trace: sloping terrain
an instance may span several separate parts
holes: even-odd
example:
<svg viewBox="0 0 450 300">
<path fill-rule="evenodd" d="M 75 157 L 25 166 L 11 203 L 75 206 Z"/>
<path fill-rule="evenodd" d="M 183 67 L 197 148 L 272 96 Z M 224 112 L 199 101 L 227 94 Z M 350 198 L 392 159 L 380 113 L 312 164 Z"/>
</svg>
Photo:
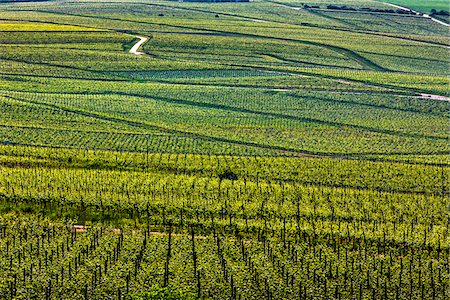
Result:
<svg viewBox="0 0 450 300">
<path fill-rule="evenodd" d="M 0 2 L 0 246 L 3 250 L 0 261 L 0 299 L 154 299 L 152 295 L 171 294 L 178 299 L 448 299 L 450 290 L 449 140 L 448 26 L 374 0 L 316 0 L 309 2 L 290 0 L 214 3 L 135 0 L 53 1 Z"/>
</svg>

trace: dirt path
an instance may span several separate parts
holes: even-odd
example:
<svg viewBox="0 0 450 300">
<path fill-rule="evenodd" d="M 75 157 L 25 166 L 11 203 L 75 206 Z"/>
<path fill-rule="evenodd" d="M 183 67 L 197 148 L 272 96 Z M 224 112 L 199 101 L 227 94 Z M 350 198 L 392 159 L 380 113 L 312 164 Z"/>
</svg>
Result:
<svg viewBox="0 0 450 300">
<path fill-rule="evenodd" d="M 434 18 L 427 14 L 423 14 L 417 11 L 411 9 L 407 7 L 401 6 L 398 5 L 385 2 L 379 2 L 386 5 L 399 9 L 406 11 L 410 11 L 417 15 L 417 16 L 421 16 L 425 18 L 430 19 L 435 22 L 441 25 L 448 27 L 450 27 L 450 25 L 444 22 Z"/>
<path fill-rule="evenodd" d="M 450 27 L 450 25 L 440 20 L 434 18 L 427 14 L 424 14 L 417 11 L 411 9 L 407 7 L 397 5 L 386 2 L 377 1 L 375 1 L 392 7 L 406 11 L 410 11 L 417 15 L 425 18 L 430 19 L 435 22 L 441 25 L 445 26 Z M 303 8 L 299 7 L 295 7 L 277 3 L 276 5 L 279 6 L 295 10 L 300 10 Z"/>
<path fill-rule="evenodd" d="M 302 10 L 302 8 L 301 7 L 297 7 L 285 5 L 284 4 L 276 3 L 274 2 L 276 6 L 284 7 L 289 9 L 296 10 Z"/>
<path fill-rule="evenodd" d="M 426 94 L 422 94 L 424 93 L 420 94 L 419 98 L 426 99 L 431 99 L 435 100 L 444 101 L 450 102 L 450 98 L 448 97 L 438 95 Z"/>
<path fill-rule="evenodd" d="M 145 37 L 135 36 L 141 40 L 135 44 L 130 50 L 129 53 L 137 55 L 142 55 L 146 53 L 142 52 L 138 52 L 138 50 L 144 43 L 148 41 L 148 38 Z"/>
<path fill-rule="evenodd" d="M 416 93 L 413 95 L 395 94 L 394 92 L 390 93 L 395 96 L 402 97 L 411 97 L 423 99 L 428 99 L 442 101 L 450 102 L 450 97 L 439 95 L 423 93 Z M 266 73 L 270 73 L 280 75 L 292 76 L 305 77 L 314 77 L 314 74 L 305 74 L 305 75 L 289 72 L 274 71 L 268 70 L 263 70 L 255 68 L 251 68 L 254 70 Z M 349 85 L 354 85 L 355 82 L 337 78 L 327 78 L 333 80 L 337 82 Z M 364 94 L 363 92 L 353 91 L 326 91 L 332 93 L 339 93 L 360 94 Z M 296 89 L 278 89 L 281 91 L 291 91 Z M 398 88 L 393 86 L 392 88 Z M 315 77 L 320 77 L 319 75 Z"/>
</svg>

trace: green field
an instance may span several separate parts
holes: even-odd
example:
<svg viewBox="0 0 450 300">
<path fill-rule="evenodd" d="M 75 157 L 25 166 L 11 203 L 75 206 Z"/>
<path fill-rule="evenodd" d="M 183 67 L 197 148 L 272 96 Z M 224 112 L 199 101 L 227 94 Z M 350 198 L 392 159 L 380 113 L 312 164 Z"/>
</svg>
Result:
<svg viewBox="0 0 450 300">
<path fill-rule="evenodd" d="M 393 1 L 388 1 L 391 3 L 406 6 L 415 10 L 420 11 L 426 13 L 428 13 L 433 9 L 440 11 L 440 10 L 449 11 L 450 7 L 450 5 L 448 1 L 444 0 L 391 0 Z"/>
<path fill-rule="evenodd" d="M 268 1 L 209 3 L 204 2 L 91 0 L 75 1 L 0 2 L 0 286 L 0 299 L 302 299 L 357 299 L 442 300 L 450 298 L 450 183 L 448 27 L 427 18 L 399 11 L 377 1 L 361 0 Z M 444 8 L 444 2 L 390 1 L 422 11 Z M 147 38 L 140 48 L 134 47 L 143 38 Z"/>
</svg>

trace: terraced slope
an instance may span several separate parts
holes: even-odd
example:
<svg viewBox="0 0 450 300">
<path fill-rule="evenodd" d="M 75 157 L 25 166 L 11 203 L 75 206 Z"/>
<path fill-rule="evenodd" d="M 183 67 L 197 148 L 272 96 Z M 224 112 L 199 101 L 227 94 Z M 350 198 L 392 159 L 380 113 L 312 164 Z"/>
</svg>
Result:
<svg viewBox="0 0 450 300">
<path fill-rule="evenodd" d="M 193 299 L 401 299 L 449 299 L 450 284 L 449 145 L 449 116 L 448 27 L 428 19 L 373 0 L 316 0 L 308 2 L 293 0 L 213 3 L 137 0 L 46 1 L 0 2 L 0 249 L 0 299 Z"/>
</svg>

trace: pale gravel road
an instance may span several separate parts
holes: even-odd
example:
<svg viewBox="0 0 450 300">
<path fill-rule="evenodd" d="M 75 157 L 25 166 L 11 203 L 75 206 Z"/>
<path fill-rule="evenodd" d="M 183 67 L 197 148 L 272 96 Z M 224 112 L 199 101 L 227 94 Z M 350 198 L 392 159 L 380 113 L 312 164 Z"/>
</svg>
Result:
<svg viewBox="0 0 450 300">
<path fill-rule="evenodd" d="M 144 43 L 148 41 L 148 38 L 145 37 L 135 36 L 141 40 L 135 44 L 130 50 L 129 53 L 137 55 L 142 55 L 146 53 L 140 52 L 138 52 L 138 50 Z"/>
<path fill-rule="evenodd" d="M 382 2 L 374 0 L 376 2 L 380 3 L 399 9 L 407 11 L 410 11 L 414 13 L 418 16 L 422 16 L 423 17 L 431 20 L 437 23 L 447 27 L 450 27 L 450 25 L 444 22 L 434 18 L 427 14 L 423 14 L 419 12 L 413 10 L 409 8 L 393 4 L 386 2 Z M 289 8 L 295 10 L 300 10 L 303 8 L 299 7 L 294 7 L 281 4 L 275 4 L 278 6 Z"/>
<path fill-rule="evenodd" d="M 427 14 L 423 14 L 414 10 L 410 9 L 410 8 L 397 5 L 385 2 L 379 2 L 387 5 L 399 9 L 412 12 L 419 16 L 421 16 L 425 18 L 430 19 L 435 22 L 444 26 L 449 27 L 450 27 L 450 25 L 444 22 L 434 18 Z"/>
</svg>

